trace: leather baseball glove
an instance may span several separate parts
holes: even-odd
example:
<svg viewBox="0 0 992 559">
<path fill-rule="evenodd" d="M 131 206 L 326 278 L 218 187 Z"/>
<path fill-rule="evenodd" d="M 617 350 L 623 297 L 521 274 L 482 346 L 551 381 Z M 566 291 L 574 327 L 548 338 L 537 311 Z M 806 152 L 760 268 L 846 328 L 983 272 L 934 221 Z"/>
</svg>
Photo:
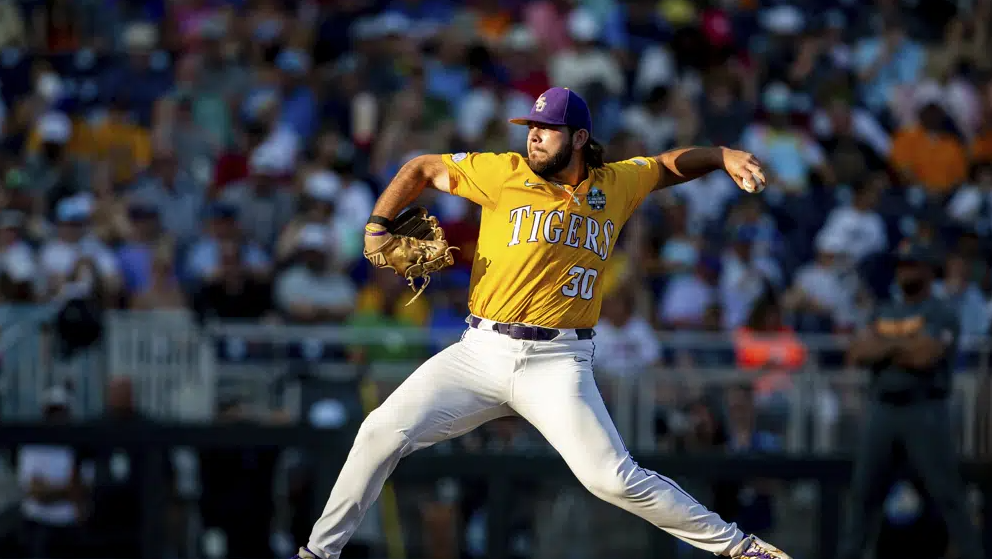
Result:
<svg viewBox="0 0 992 559">
<path fill-rule="evenodd" d="M 455 264 L 452 252 L 459 248 L 449 246 L 435 216 L 429 215 L 427 208 L 415 207 L 402 212 L 394 221 L 389 233 L 380 245 L 370 250 L 367 243 L 364 255 L 377 268 L 389 268 L 407 280 L 415 295 L 407 304 L 408 305 L 418 298 L 430 282 L 430 274 Z M 416 284 L 418 278 L 424 280 L 418 289 Z"/>
</svg>

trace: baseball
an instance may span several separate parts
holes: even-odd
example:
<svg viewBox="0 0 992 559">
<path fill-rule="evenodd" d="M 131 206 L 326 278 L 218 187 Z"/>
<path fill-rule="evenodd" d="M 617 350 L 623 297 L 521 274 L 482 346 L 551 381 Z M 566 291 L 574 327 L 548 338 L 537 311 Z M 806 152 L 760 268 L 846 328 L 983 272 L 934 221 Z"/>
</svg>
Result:
<svg viewBox="0 0 992 559">
<path fill-rule="evenodd" d="M 751 179 L 746 178 L 742 178 L 742 185 L 745 190 L 750 193 L 759 193 L 764 190 L 765 185 L 757 176 L 752 173 Z"/>
</svg>

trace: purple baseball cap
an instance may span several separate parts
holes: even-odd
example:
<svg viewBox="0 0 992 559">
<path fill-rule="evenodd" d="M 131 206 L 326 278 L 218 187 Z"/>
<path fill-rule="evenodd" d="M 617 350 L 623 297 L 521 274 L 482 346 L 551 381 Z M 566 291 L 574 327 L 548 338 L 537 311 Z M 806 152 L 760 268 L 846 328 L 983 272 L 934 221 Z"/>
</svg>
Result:
<svg viewBox="0 0 992 559">
<path fill-rule="evenodd" d="M 591 115 L 587 105 L 580 95 L 566 88 L 554 87 L 546 91 L 538 97 L 527 117 L 510 119 L 509 123 L 526 125 L 532 123 L 538 123 L 553 126 L 565 126 L 576 129 L 586 129 L 591 135 Z"/>
</svg>

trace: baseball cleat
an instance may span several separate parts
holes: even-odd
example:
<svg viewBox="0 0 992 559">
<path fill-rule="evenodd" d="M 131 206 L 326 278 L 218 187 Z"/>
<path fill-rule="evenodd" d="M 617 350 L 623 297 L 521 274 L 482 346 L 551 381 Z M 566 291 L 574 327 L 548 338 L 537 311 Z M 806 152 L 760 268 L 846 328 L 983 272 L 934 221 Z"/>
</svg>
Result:
<svg viewBox="0 0 992 559">
<path fill-rule="evenodd" d="M 305 547 L 301 547 L 296 555 L 290 559 L 321 559 L 318 555 L 314 553 Z"/>
<path fill-rule="evenodd" d="M 770 544 L 753 535 L 749 535 L 737 548 L 743 550 L 738 554 L 731 556 L 735 559 L 792 559 L 789 555 Z"/>
</svg>

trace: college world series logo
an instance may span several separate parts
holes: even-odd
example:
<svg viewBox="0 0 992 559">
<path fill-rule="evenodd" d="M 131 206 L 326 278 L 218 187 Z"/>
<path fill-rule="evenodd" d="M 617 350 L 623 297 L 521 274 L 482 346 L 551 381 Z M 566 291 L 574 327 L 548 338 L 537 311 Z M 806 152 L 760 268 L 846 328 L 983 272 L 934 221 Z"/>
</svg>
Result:
<svg viewBox="0 0 992 559">
<path fill-rule="evenodd" d="M 588 204 L 591 209 L 595 211 L 603 210 L 605 208 L 606 200 L 605 194 L 597 187 L 593 186 L 590 190 L 586 198 Z"/>
</svg>

